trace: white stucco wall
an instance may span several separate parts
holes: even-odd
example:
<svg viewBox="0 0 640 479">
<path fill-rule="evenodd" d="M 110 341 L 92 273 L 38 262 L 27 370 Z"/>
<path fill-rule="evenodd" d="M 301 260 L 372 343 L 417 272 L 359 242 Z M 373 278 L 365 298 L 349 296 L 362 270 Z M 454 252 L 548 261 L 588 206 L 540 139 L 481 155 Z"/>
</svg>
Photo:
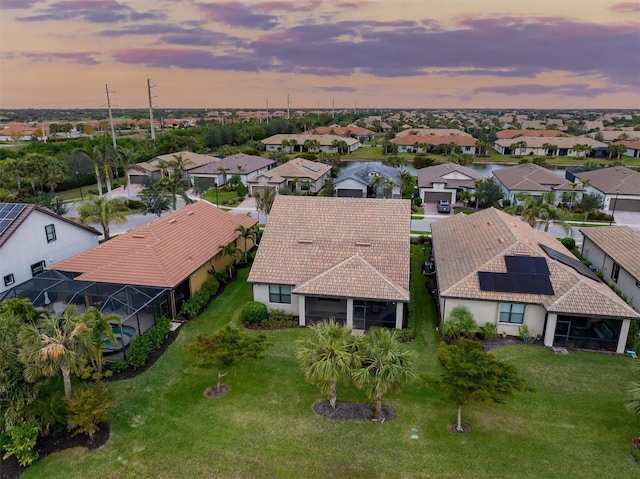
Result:
<svg viewBox="0 0 640 479">
<path fill-rule="evenodd" d="M 253 293 L 254 301 L 262 302 L 267 306 L 268 310 L 280 309 L 299 317 L 299 296 L 294 294 L 291 295 L 291 304 L 279 303 L 273 303 L 268 300 L 270 299 L 269 292 L 269 285 L 265 284 L 253 284 Z"/>
<path fill-rule="evenodd" d="M 47 268 L 58 262 L 98 245 L 98 236 L 84 229 L 47 214 L 34 210 L 8 239 L 0 250 L 0 293 L 32 278 L 31 265 L 44 260 Z M 48 243 L 44 226 L 54 224 L 56 236 L 56 240 Z M 15 282 L 9 286 L 5 286 L 3 278 L 13 273 Z"/>
</svg>

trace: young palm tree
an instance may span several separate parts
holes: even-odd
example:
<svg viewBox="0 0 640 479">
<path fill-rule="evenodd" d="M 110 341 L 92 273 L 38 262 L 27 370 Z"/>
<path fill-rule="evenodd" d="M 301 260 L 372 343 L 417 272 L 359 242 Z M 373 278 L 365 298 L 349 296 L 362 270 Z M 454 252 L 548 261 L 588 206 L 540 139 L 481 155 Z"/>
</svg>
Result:
<svg viewBox="0 0 640 479">
<path fill-rule="evenodd" d="M 188 180 L 181 178 L 179 173 L 174 173 L 173 175 L 164 177 L 159 180 L 157 184 L 159 187 L 172 197 L 172 207 L 174 211 L 177 209 L 177 197 L 180 196 L 187 204 L 191 203 L 191 199 L 188 197 L 187 192 L 191 185 L 189 184 Z"/>
<path fill-rule="evenodd" d="M 83 319 L 91 329 L 92 333 L 92 340 L 97 347 L 95 356 L 90 358 L 95 370 L 101 372 L 102 370 L 102 354 L 101 350 L 105 340 L 115 343 L 116 339 L 111 322 L 122 323 L 122 318 L 116 314 L 103 315 L 96 307 L 89 307 L 83 316 Z"/>
<path fill-rule="evenodd" d="M 131 210 L 127 207 L 122 199 L 118 198 L 109 199 L 105 197 L 97 196 L 99 197 L 91 197 L 80 205 L 78 209 L 79 218 L 82 224 L 101 224 L 104 233 L 105 241 L 110 238 L 109 226 L 112 221 L 121 224 L 128 222 L 126 215 Z"/>
<path fill-rule="evenodd" d="M 99 146 L 94 146 L 92 150 L 88 145 L 85 149 L 80 149 L 74 150 L 78 153 L 89 159 L 92 163 L 94 168 L 94 173 L 96 178 L 98 190 L 98 195 L 102 197 L 103 191 L 102 180 L 102 176 L 100 170 L 100 150 Z"/>
<path fill-rule="evenodd" d="M 19 332 L 19 341 L 21 345 L 20 357 L 25 364 L 25 376 L 29 381 L 34 381 L 41 377 L 53 376 L 61 371 L 63 378 L 65 396 L 68 400 L 71 396 L 71 373 L 79 374 L 81 369 L 89 359 L 96 356 L 98 347 L 93 339 L 93 332 L 85 320 L 77 315 L 74 308 L 67 308 L 63 316 L 50 315 L 41 320 L 38 325 L 32 324 L 26 326 Z"/>
<path fill-rule="evenodd" d="M 386 328 L 368 332 L 357 341 L 357 352 L 356 357 L 358 365 L 354 371 L 352 377 L 356 386 L 364 390 L 370 398 L 375 401 L 374 414 L 374 419 L 382 419 L 382 399 L 384 394 L 391 389 L 398 389 L 403 383 L 412 381 L 416 378 L 415 363 L 415 352 L 404 349 L 397 339 L 397 332 L 392 332 Z"/>
<path fill-rule="evenodd" d="M 222 174 L 222 184 L 225 185 L 226 185 L 227 181 L 227 173 L 229 170 L 230 169 L 225 167 L 219 166 L 221 167 L 218 167 L 217 171 Z"/>
<path fill-rule="evenodd" d="M 183 157 L 182 154 L 173 154 L 175 160 L 172 163 L 175 172 L 179 172 L 181 178 L 184 178 L 184 173 L 189 165 L 193 165 L 193 161 Z"/>
<path fill-rule="evenodd" d="M 126 184 L 127 195 L 129 198 L 131 197 L 130 186 L 129 166 L 133 165 L 135 162 L 136 153 L 135 148 L 130 148 L 126 149 L 120 146 L 119 146 L 117 151 L 118 155 L 119 162 L 122 167 L 124 171 Z"/>
<path fill-rule="evenodd" d="M 309 326 L 313 336 L 299 341 L 300 347 L 296 352 L 296 357 L 308 382 L 315 385 L 319 385 L 322 393 L 328 394 L 330 407 L 335 410 L 337 397 L 337 381 L 349 381 L 354 361 L 353 339 L 350 327 L 341 325 L 332 318 Z"/>
<path fill-rule="evenodd" d="M 257 234 L 255 225 L 248 228 L 242 225 L 240 225 L 234 230 L 240 233 L 240 235 L 243 239 L 244 250 L 243 252 L 245 264 L 247 261 L 247 254 L 248 250 L 247 245 L 248 239 L 252 239 L 252 244 L 255 244 Z"/>
<path fill-rule="evenodd" d="M 628 392 L 627 402 L 625 405 L 628 411 L 633 414 L 640 415 L 640 382 L 631 382 Z M 636 366 L 636 370 L 640 377 L 640 367 Z"/>
<path fill-rule="evenodd" d="M 227 243 L 229 244 L 219 246 L 221 254 L 223 258 L 228 257 L 232 258 L 233 262 L 230 266 L 232 266 L 236 262 L 238 258 L 241 253 L 241 251 L 234 242 Z"/>
</svg>

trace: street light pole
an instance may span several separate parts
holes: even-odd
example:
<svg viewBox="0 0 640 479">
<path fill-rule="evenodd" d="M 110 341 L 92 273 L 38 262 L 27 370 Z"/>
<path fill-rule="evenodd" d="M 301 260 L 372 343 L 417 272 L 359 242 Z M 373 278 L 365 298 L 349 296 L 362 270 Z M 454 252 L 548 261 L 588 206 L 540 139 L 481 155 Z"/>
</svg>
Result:
<svg viewBox="0 0 640 479">
<path fill-rule="evenodd" d="M 610 227 L 614 221 L 615 217 L 614 219 L 615 212 L 617 205 L 618 195 L 620 190 L 618 188 L 616 191 L 613 208 L 611 216 L 612 216 L 610 223 Z"/>
<path fill-rule="evenodd" d="M 77 182 L 80 190 L 81 200 L 82 202 L 83 200 L 83 195 L 82 188 L 80 182 L 79 172 L 77 169 L 76 172 Z"/>
</svg>

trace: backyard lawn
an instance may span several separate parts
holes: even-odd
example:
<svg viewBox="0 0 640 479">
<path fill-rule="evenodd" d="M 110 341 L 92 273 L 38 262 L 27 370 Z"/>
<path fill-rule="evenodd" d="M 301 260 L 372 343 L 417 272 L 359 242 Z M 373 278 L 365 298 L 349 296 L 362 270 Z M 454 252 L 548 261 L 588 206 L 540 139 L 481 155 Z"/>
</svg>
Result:
<svg viewBox="0 0 640 479">
<path fill-rule="evenodd" d="M 399 418 L 381 424 L 368 421 L 335 422 L 316 415 L 312 409 L 313 402 L 323 398 L 316 388 L 307 384 L 294 358 L 295 340 L 310 334 L 304 328 L 267 332 L 271 345 L 264 360 L 245 362 L 223 379 L 232 390 L 220 399 L 204 398 L 203 391 L 215 382 L 214 372 L 196 367 L 195 362 L 183 347 L 200 333 L 212 331 L 229 321 L 237 324 L 239 309 L 252 296 L 246 268 L 202 316 L 186 324 L 175 342 L 152 368 L 134 379 L 109 384 L 117 399 L 110 440 L 104 447 L 89 453 L 84 449 L 67 450 L 45 458 L 30 468 L 22 478 L 180 478 L 203 477 L 246 478 L 385 478 L 393 477 L 466 478 L 639 478 L 640 466 L 631 462 L 628 454 L 631 437 L 640 433 L 640 419 L 630 416 L 623 407 L 624 390 L 633 376 L 631 359 L 588 353 L 561 356 L 539 347 L 521 344 L 493 350 L 500 359 L 516 363 L 533 392 L 521 393 L 503 405 L 470 405 L 463 408 L 463 420 L 473 425 L 470 435 L 452 435 L 446 429 L 456 418 L 456 407 L 440 400 L 435 392 L 419 382 L 384 397 L 383 403 L 395 407 Z M 410 347 L 419 352 L 419 367 L 421 374 L 435 374 L 434 352 L 437 345 L 434 307 L 420 271 L 424 257 L 420 248 L 413 245 L 411 322 L 419 334 Z M 351 387 L 338 387 L 338 401 L 365 401 L 365 395 Z M 417 427 L 419 439 L 411 439 L 412 427 Z"/>
</svg>

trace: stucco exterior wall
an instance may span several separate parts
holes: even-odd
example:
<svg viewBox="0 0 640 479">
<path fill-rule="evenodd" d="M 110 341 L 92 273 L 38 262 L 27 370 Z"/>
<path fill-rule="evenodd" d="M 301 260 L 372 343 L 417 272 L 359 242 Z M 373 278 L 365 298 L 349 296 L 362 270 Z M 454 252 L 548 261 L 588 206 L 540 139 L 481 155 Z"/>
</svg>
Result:
<svg viewBox="0 0 640 479">
<path fill-rule="evenodd" d="M 270 299 L 269 292 L 269 284 L 253 284 L 253 294 L 254 300 L 265 304 L 269 310 L 280 309 L 288 313 L 294 314 L 295 316 L 299 316 L 299 296 L 294 294 L 291 295 L 291 304 L 279 303 L 273 303 L 268 300 Z"/>
</svg>

